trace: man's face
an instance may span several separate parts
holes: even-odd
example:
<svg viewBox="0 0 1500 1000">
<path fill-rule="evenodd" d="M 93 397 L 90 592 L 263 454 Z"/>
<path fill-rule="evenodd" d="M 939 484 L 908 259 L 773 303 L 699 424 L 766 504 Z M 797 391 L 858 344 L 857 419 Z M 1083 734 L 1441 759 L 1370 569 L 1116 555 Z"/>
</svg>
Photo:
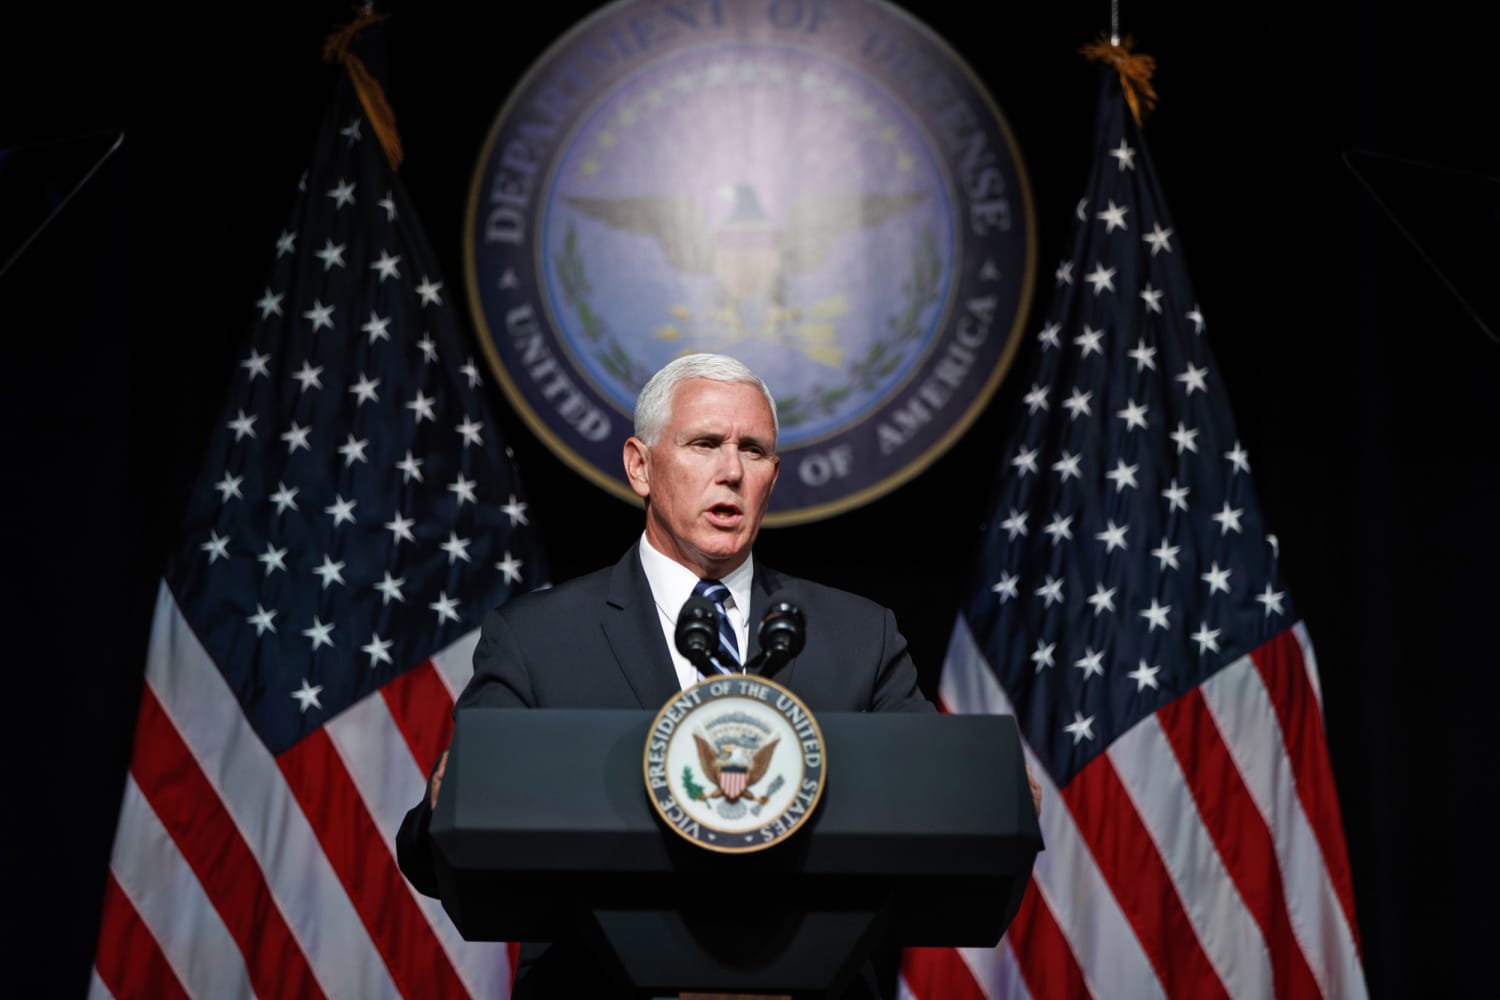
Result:
<svg viewBox="0 0 1500 1000">
<path fill-rule="evenodd" d="M 626 471 L 635 492 L 647 501 L 646 535 L 658 550 L 705 577 L 721 577 L 744 562 L 756 537 L 780 464 L 775 452 L 775 425 L 769 404 L 756 385 L 695 379 L 678 384 L 673 393 L 671 416 L 654 446 L 648 448 L 639 438 L 631 437 L 623 449 Z"/>
</svg>

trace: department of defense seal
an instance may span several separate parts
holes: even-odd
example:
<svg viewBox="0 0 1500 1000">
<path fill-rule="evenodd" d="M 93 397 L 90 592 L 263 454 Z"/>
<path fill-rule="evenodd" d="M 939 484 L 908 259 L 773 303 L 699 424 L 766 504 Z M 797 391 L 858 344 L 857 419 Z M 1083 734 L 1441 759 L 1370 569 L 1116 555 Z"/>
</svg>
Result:
<svg viewBox="0 0 1500 1000">
<path fill-rule="evenodd" d="M 644 750 L 645 787 L 657 812 L 669 829 L 702 847 L 724 853 L 754 852 L 772 846 L 799 830 L 818 805 L 824 786 L 826 755 L 822 734 L 812 714 L 796 695 L 776 682 L 752 675 L 712 676 L 681 692 L 662 707 L 652 724 Z"/>
<path fill-rule="evenodd" d="M 878 0 L 620 0 L 581 22 L 546 52 L 510 94 L 490 132 L 473 177 L 466 223 L 466 273 L 470 305 L 487 355 L 507 395 L 534 432 L 567 463 L 597 484 L 634 502 L 619 462 L 636 395 L 648 376 L 680 353 L 708 351 L 736 356 L 763 376 L 777 398 L 783 473 L 765 521 L 769 527 L 821 518 L 878 497 L 920 472 L 955 441 L 989 400 L 1017 348 L 1035 270 L 1035 230 L 1028 182 L 1010 129 L 977 78 L 939 38 L 905 12 Z"/>
</svg>

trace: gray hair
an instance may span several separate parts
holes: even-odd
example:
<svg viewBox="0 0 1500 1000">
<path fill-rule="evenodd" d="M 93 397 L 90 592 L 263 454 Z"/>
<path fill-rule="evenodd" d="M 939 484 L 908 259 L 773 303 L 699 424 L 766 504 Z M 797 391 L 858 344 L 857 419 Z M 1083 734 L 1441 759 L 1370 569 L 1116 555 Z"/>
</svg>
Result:
<svg viewBox="0 0 1500 1000">
<path fill-rule="evenodd" d="M 634 433 L 649 447 L 654 446 L 671 417 L 671 401 L 675 388 L 681 383 L 695 379 L 706 379 L 719 382 L 751 384 L 759 388 L 768 403 L 773 419 L 773 425 L 779 437 L 779 422 L 774 399 L 764 381 L 739 360 L 725 355 L 699 353 L 678 357 L 663 367 L 648 380 L 638 396 L 634 412 Z"/>
</svg>

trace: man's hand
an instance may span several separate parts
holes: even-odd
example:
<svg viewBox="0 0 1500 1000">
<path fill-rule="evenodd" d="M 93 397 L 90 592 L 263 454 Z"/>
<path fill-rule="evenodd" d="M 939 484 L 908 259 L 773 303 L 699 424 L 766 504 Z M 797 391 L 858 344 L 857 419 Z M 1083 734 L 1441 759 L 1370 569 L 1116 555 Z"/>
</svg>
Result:
<svg viewBox="0 0 1500 1000">
<path fill-rule="evenodd" d="M 1038 815 L 1040 814 L 1041 787 L 1032 772 L 1029 763 L 1025 764 L 1026 772 L 1030 787 L 1035 809 Z M 442 766 L 440 763 L 438 772 L 438 776 L 441 776 Z M 434 784 L 434 805 L 436 796 L 436 788 Z M 446 753 L 443 760 L 446 761 Z"/>
<path fill-rule="evenodd" d="M 436 808 L 440 784 L 444 775 L 449 752 L 444 750 L 430 781 L 430 806 L 434 811 Z M 1039 794 L 1035 782 L 1033 781 L 1034 796 Z"/>
</svg>

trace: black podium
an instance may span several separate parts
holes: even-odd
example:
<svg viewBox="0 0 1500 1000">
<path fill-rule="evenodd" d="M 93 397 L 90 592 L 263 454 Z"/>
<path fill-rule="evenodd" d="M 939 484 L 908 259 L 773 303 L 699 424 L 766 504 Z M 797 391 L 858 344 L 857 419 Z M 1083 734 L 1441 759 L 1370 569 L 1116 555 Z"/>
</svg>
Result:
<svg viewBox="0 0 1500 1000">
<path fill-rule="evenodd" d="M 610 975 L 645 996 L 682 990 L 779 992 L 816 997 L 840 989 L 876 945 L 993 946 L 1015 914 L 1041 840 L 1012 717 L 820 713 L 828 771 L 823 799 L 804 829 L 762 853 L 719 855 L 688 842 L 664 826 L 648 801 L 643 780 L 643 750 L 654 713 L 642 711 L 469 709 L 459 712 L 441 797 L 431 825 L 442 903 L 462 935 L 473 940 L 550 941 L 566 937 L 584 940 Z"/>
</svg>

